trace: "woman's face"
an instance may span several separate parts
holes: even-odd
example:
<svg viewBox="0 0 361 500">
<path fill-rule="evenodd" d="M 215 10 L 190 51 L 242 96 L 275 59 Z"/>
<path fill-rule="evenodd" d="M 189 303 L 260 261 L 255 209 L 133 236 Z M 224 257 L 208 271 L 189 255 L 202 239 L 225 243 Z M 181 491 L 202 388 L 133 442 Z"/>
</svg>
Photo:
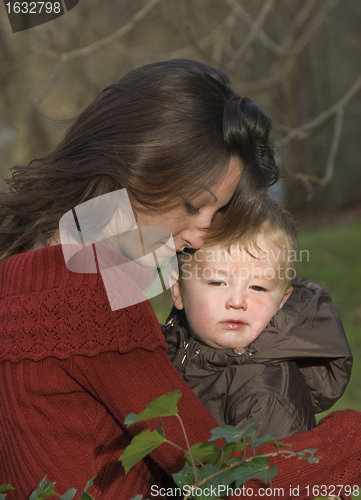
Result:
<svg viewBox="0 0 361 500">
<path fill-rule="evenodd" d="M 242 173 L 242 168 L 240 160 L 236 157 L 232 155 L 228 169 L 225 174 L 218 183 L 211 188 L 210 192 L 206 191 L 195 198 L 190 199 L 182 198 L 180 206 L 164 212 L 154 212 L 138 204 L 130 197 L 131 204 L 135 212 L 138 226 L 160 226 L 168 228 L 172 234 L 176 250 L 181 251 L 186 245 L 195 249 L 199 249 L 202 245 L 214 214 L 229 202 L 237 187 Z"/>
</svg>

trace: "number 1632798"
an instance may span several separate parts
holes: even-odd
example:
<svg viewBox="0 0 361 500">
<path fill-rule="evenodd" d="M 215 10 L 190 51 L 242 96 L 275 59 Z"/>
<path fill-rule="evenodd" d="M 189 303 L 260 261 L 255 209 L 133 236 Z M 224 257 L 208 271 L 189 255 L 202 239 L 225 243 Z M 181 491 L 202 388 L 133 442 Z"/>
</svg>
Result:
<svg viewBox="0 0 361 500">
<path fill-rule="evenodd" d="M 43 2 L 39 1 L 37 2 L 8 2 L 6 5 L 7 11 L 10 15 L 12 13 L 17 14 L 21 13 L 26 14 L 36 14 L 45 13 L 49 14 L 53 13 L 58 14 L 62 11 L 60 2 Z"/>
</svg>

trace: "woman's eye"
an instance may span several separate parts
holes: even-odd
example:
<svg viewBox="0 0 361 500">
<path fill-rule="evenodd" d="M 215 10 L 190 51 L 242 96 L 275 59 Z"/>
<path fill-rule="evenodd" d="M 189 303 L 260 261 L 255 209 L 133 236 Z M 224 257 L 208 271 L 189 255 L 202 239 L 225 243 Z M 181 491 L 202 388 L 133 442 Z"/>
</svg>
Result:
<svg viewBox="0 0 361 500">
<path fill-rule="evenodd" d="M 266 289 L 265 288 L 261 286 L 254 285 L 250 287 L 252 290 L 259 291 L 266 291 Z"/>
<path fill-rule="evenodd" d="M 191 203 L 185 202 L 185 205 L 187 213 L 191 215 L 198 215 L 200 213 L 198 208 L 195 207 L 190 204 Z"/>
</svg>

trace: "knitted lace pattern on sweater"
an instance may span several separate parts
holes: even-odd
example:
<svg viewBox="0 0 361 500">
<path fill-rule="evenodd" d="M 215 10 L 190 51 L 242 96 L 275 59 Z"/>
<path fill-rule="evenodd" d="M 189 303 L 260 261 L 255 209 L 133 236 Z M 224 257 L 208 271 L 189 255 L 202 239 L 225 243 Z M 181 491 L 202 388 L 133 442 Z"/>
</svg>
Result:
<svg viewBox="0 0 361 500">
<path fill-rule="evenodd" d="M 57 245 L 19 254 L 5 260 L 0 266 L 0 362 L 6 360 L 17 362 L 23 359 L 30 359 L 36 361 L 50 357 L 66 359 L 75 354 L 93 357 L 100 353 L 114 351 L 125 353 L 139 347 L 153 352 L 157 346 L 167 347 L 150 303 L 146 301 L 117 311 L 111 311 L 101 276 L 97 274 L 74 273 L 68 270 L 64 261 L 61 245 Z"/>
</svg>

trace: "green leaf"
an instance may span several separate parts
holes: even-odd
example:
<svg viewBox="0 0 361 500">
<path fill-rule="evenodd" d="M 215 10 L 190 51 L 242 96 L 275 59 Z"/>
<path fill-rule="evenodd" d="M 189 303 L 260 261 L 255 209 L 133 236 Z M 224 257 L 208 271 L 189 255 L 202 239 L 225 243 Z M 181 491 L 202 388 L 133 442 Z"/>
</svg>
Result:
<svg viewBox="0 0 361 500">
<path fill-rule="evenodd" d="M 72 500 L 74 496 L 77 491 L 77 489 L 73 488 L 72 488 L 66 492 L 62 495 L 61 495 L 59 500 Z"/>
<path fill-rule="evenodd" d="M 90 488 L 94 483 L 94 480 L 96 476 L 93 476 L 87 483 L 83 491 L 83 492 L 87 493 Z"/>
<path fill-rule="evenodd" d="M 256 447 L 266 443 L 274 442 L 277 439 L 271 434 L 266 434 L 266 435 L 254 441 L 251 446 L 252 449 L 256 448 Z"/>
<path fill-rule="evenodd" d="M 177 402 L 181 398 L 181 394 L 179 390 L 177 390 L 172 392 L 165 394 L 147 405 L 146 409 L 139 414 L 130 414 L 125 418 L 124 423 L 128 426 L 133 424 L 139 422 L 150 419 L 167 416 L 173 416 L 178 414 Z"/>
<path fill-rule="evenodd" d="M 306 453 L 308 453 L 313 455 L 314 453 L 318 451 L 318 449 L 316 449 L 310 448 L 312 449 L 308 449 L 302 450 Z"/>
<path fill-rule="evenodd" d="M 51 482 L 46 482 L 46 477 L 48 476 L 45 476 L 39 483 L 37 489 L 33 491 L 29 499 L 30 500 L 44 500 L 51 497 L 51 496 L 55 495 L 55 491 L 54 488 L 55 483 Z"/>
<path fill-rule="evenodd" d="M 6 500 L 6 493 L 4 494 L 0 494 L 0 500 Z"/>
<path fill-rule="evenodd" d="M 304 460 L 310 463 L 318 463 L 322 458 L 322 456 L 316 456 L 318 457 L 311 456 L 309 457 L 304 458 Z"/>
<path fill-rule="evenodd" d="M 34 493 L 33 491 L 32 495 L 29 500 L 44 500 L 49 498 L 55 495 L 55 491 L 53 485 L 49 485 L 44 491 L 38 493 L 35 497 Z"/>
<path fill-rule="evenodd" d="M 11 491 L 15 491 L 15 489 L 12 485 L 8 484 L 4 484 L 0 486 L 0 493 L 5 493 Z"/>
<path fill-rule="evenodd" d="M 259 426 L 260 421 L 247 425 L 244 429 L 239 429 L 233 426 L 227 425 L 224 428 L 220 427 L 212 430 L 212 435 L 209 441 L 214 441 L 218 439 L 225 439 L 227 443 L 239 442 L 245 438 L 254 438 L 256 428 L 258 424 Z"/>
<path fill-rule="evenodd" d="M 135 497 L 130 500 L 149 500 L 147 499 L 143 499 L 142 495 L 138 494 L 140 495 L 138 495 Z"/>
<path fill-rule="evenodd" d="M 247 445 L 243 442 L 239 442 L 241 443 L 227 443 L 223 448 L 224 455 L 223 462 L 224 463 L 226 462 L 233 453 L 239 451 L 243 451 Z M 239 460 L 239 458 L 236 459 Z"/>
<path fill-rule="evenodd" d="M 172 475 L 173 479 L 178 487 L 182 488 L 182 489 L 186 486 L 191 487 L 195 482 L 193 467 L 189 465 L 187 465 L 180 471 Z"/>
<path fill-rule="evenodd" d="M 222 475 L 219 475 L 211 480 L 211 481 L 201 486 L 197 486 L 197 488 L 195 491 L 201 490 L 204 491 L 200 494 L 193 494 L 194 498 L 198 500 L 213 500 L 219 498 L 218 491 L 218 486 L 222 481 Z M 211 464 L 207 464 L 199 469 L 197 472 L 198 485 L 202 481 L 207 478 L 211 475 L 218 471 L 218 467 Z M 212 494 L 212 485 L 215 491 L 215 494 Z"/>
<path fill-rule="evenodd" d="M 83 492 L 80 496 L 81 499 L 84 500 L 95 500 L 93 496 L 92 496 L 88 493 L 87 492 Z"/>
<path fill-rule="evenodd" d="M 87 483 L 84 489 L 82 494 L 80 496 L 81 499 L 84 500 L 95 500 L 88 492 L 89 488 L 93 485 L 94 479 L 97 476 L 93 476 Z"/>
<path fill-rule="evenodd" d="M 212 443 L 200 443 L 193 445 L 190 449 L 192 455 L 202 463 L 208 463 L 214 465 L 218 465 L 221 459 L 222 455 L 222 449 L 218 446 Z M 187 451 L 185 454 L 185 459 L 186 463 L 191 465 L 192 463 L 190 456 Z M 195 463 L 197 466 L 197 462 L 195 459 Z"/>
<path fill-rule="evenodd" d="M 160 420 L 157 426 L 157 430 L 160 435 L 166 440 L 166 437 L 163 431 L 162 425 L 162 421 Z"/>
<path fill-rule="evenodd" d="M 200 494 L 191 493 L 191 498 L 194 498 L 198 500 L 210 500 L 218 498 L 218 485 L 225 484 L 224 480 L 224 476 L 221 474 L 214 478 L 208 483 L 201 486 L 193 487 L 202 490 L 207 489 Z M 192 487 L 195 483 L 194 471 L 192 466 L 187 465 L 180 471 L 172 476 L 177 486 L 184 490 L 187 494 L 191 491 Z M 196 468 L 197 472 L 197 483 L 199 484 L 203 480 L 218 471 L 218 467 L 211 464 L 208 464 L 200 468 Z M 208 490 L 213 486 L 216 490 L 216 494 L 211 495 Z"/>
<path fill-rule="evenodd" d="M 259 479 L 266 483 L 272 479 L 277 474 L 278 470 L 276 466 L 269 467 L 269 457 L 259 457 L 261 458 L 256 458 L 248 462 L 243 463 L 237 467 L 231 469 L 232 477 L 236 484 L 236 487 L 240 487 L 246 482 L 252 479 Z"/>
<path fill-rule="evenodd" d="M 214 477 L 208 482 L 202 485 L 203 493 L 202 495 L 194 495 L 197 500 L 214 500 L 220 497 L 224 498 L 227 492 L 227 487 L 231 486 L 233 488 L 235 487 L 233 474 L 233 470 L 227 467 L 223 466 L 221 468 L 221 473 Z M 216 467 L 207 465 L 207 466 L 201 468 L 199 472 L 197 472 L 198 480 L 198 484 L 202 481 L 219 470 Z"/>
<path fill-rule="evenodd" d="M 276 441 L 274 444 L 274 445 L 276 448 L 280 448 L 291 447 L 291 444 L 283 444 L 282 442 Z"/>
<path fill-rule="evenodd" d="M 131 468 L 157 447 L 166 441 L 166 438 L 162 435 L 156 429 L 153 433 L 149 430 L 146 430 L 134 437 L 119 459 L 117 459 L 121 461 L 124 468 L 127 474 L 131 469 Z"/>
</svg>

